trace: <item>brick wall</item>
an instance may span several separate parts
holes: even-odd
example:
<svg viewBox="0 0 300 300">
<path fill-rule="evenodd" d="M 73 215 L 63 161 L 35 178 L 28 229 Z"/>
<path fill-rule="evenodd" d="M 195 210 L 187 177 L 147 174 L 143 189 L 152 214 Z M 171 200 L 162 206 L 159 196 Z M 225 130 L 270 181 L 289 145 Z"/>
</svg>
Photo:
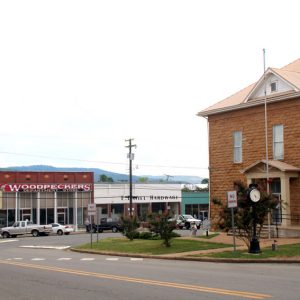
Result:
<svg viewBox="0 0 300 300">
<path fill-rule="evenodd" d="M 232 189 L 234 180 L 241 180 L 246 184 L 246 178 L 240 171 L 244 169 L 259 160 L 266 158 L 265 147 L 265 118 L 264 105 L 258 106 L 237 111 L 222 113 L 208 117 L 209 125 L 209 133 L 210 187 L 211 216 L 214 223 L 217 221 L 220 207 L 213 204 L 212 199 L 217 198 L 226 204 L 227 198 L 226 192 Z M 280 124 L 284 125 L 284 162 L 295 166 L 300 167 L 300 98 L 292 100 L 287 100 L 280 102 L 268 104 L 267 108 L 268 118 L 268 155 L 270 160 L 273 159 L 273 125 Z M 233 163 L 233 131 L 242 131 L 243 159 L 242 163 L 237 164 Z M 291 209 L 293 206 L 293 214 L 300 214 L 300 180 L 297 178 L 291 180 Z"/>
</svg>

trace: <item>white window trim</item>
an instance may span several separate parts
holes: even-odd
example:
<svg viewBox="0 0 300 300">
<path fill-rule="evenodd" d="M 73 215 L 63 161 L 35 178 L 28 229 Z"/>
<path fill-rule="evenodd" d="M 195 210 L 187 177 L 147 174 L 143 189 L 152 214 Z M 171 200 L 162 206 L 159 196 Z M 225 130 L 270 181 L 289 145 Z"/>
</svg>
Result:
<svg viewBox="0 0 300 300">
<path fill-rule="evenodd" d="M 240 163 L 242 163 L 243 159 L 243 155 L 242 138 L 242 131 L 234 131 L 233 134 L 233 162 L 237 164 Z M 240 133 L 240 143 L 238 144 L 237 145 L 236 134 L 239 133 Z M 236 150 L 240 152 L 239 153 L 238 158 L 236 155 Z"/>
<path fill-rule="evenodd" d="M 277 125 L 273 125 L 273 156 L 274 160 L 283 160 L 284 158 L 284 128 L 282 124 L 275 124 Z M 282 140 L 278 140 L 278 136 L 276 139 L 275 132 L 276 128 L 278 127 L 281 126 L 282 128 Z M 276 146 L 279 146 L 277 145 L 282 145 L 282 152 L 280 156 L 276 156 Z"/>
<path fill-rule="evenodd" d="M 270 91 L 271 93 L 275 93 L 278 92 L 278 80 L 272 80 L 270 83 Z M 274 90 L 272 90 L 272 84 L 275 84 L 276 89 Z"/>
</svg>

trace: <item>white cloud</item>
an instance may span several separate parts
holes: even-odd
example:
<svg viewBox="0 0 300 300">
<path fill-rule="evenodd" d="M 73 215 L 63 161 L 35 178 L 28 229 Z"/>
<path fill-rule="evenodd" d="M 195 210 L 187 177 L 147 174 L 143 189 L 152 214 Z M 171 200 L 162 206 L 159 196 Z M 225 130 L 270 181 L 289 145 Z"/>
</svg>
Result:
<svg viewBox="0 0 300 300">
<path fill-rule="evenodd" d="M 295 1 L 175 1 L 138 1 L 1 1 L 0 6 L 0 83 L 0 96 L 2 107 L 0 134 L 2 142 L 0 148 L 1 166 L 43 163 L 55 165 L 97 167 L 127 173 L 125 139 L 134 138 L 137 145 L 135 163 L 139 165 L 135 172 L 141 174 L 174 174 L 207 175 L 208 157 L 206 120 L 196 117 L 196 113 L 257 80 L 263 74 L 262 49 L 267 48 L 267 66 L 280 67 L 298 58 L 300 45 L 297 41 L 299 4 Z M 7 154 L 2 152 L 34 154 L 30 156 Z M 105 164 L 100 162 L 113 162 L 122 164 Z M 62 157 L 79 160 L 59 159 L 55 158 Z"/>
</svg>

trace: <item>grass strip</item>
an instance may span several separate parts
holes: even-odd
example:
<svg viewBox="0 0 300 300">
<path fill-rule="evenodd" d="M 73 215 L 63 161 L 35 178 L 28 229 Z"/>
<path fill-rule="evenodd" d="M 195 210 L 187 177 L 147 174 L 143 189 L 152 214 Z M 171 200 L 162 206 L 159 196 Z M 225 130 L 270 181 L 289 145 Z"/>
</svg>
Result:
<svg viewBox="0 0 300 300">
<path fill-rule="evenodd" d="M 227 251 L 215 253 L 201 254 L 193 255 L 193 257 L 201 257 L 224 258 L 236 258 L 240 259 L 244 258 L 251 259 L 265 259 L 270 258 L 291 257 L 295 257 L 300 256 L 300 243 L 295 244 L 283 245 L 278 246 L 277 250 L 273 251 L 271 247 L 269 247 L 261 249 L 261 253 L 257 254 L 248 253 L 247 250 L 239 250 L 234 252 L 232 251 Z"/>
<path fill-rule="evenodd" d="M 100 241 L 98 243 L 94 242 L 92 246 L 93 251 L 102 251 L 117 252 L 134 254 L 142 254 L 159 255 L 185 252 L 211 249 L 222 248 L 231 246 L 227 244 L 207 242 L 206 240 L 192 240 L 177 238 L 172 239 L 171 243 L 171 247 L 166 247 L 162 244 L 162 240 L 146 240 L 136 239 L 131 241 L 126 238 L 108 238 Z M 86 243 L 75 248 L 78 249 L 84 249 L 86 250 L 91 249 L 91 243 Z"/>
</svg>

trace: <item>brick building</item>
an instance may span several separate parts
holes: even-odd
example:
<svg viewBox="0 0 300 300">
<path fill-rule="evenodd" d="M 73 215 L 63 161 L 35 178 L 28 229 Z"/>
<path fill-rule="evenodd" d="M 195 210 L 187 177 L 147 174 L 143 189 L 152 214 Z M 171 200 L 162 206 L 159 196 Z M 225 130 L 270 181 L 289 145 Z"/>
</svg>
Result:
<svg viewBox="0 0 300 300">
<path fill-rule="evenodd" d="M 254 182 L 259 183 L 261 187 L 267 190 L 269 185 L 270 192 L 277 196 L 285 205 L 279 205 L 277 210 L 273 212 L 273 219 L 276 215 L 276 222 L 281 223 L 281 227 L 289 227 L 293 225 L 300 225 L 300 181 L 299 177 L 300 171 L 300 58 L 290 64 L 280 69 L 268 68 L 258 81 L 235 94 L 198 113 L 198 115 L 207 118 L 209 129 L 209 159 L 210 181 L 210 211 L 212 221 L 216 223 L 220 207 L 213 203 L 212 199 L 220 199 L 224 204 L 227 199 L 226 192 L 233 189 L 234 180 L 240 180 L 247 184 Z"/>
</svg>

